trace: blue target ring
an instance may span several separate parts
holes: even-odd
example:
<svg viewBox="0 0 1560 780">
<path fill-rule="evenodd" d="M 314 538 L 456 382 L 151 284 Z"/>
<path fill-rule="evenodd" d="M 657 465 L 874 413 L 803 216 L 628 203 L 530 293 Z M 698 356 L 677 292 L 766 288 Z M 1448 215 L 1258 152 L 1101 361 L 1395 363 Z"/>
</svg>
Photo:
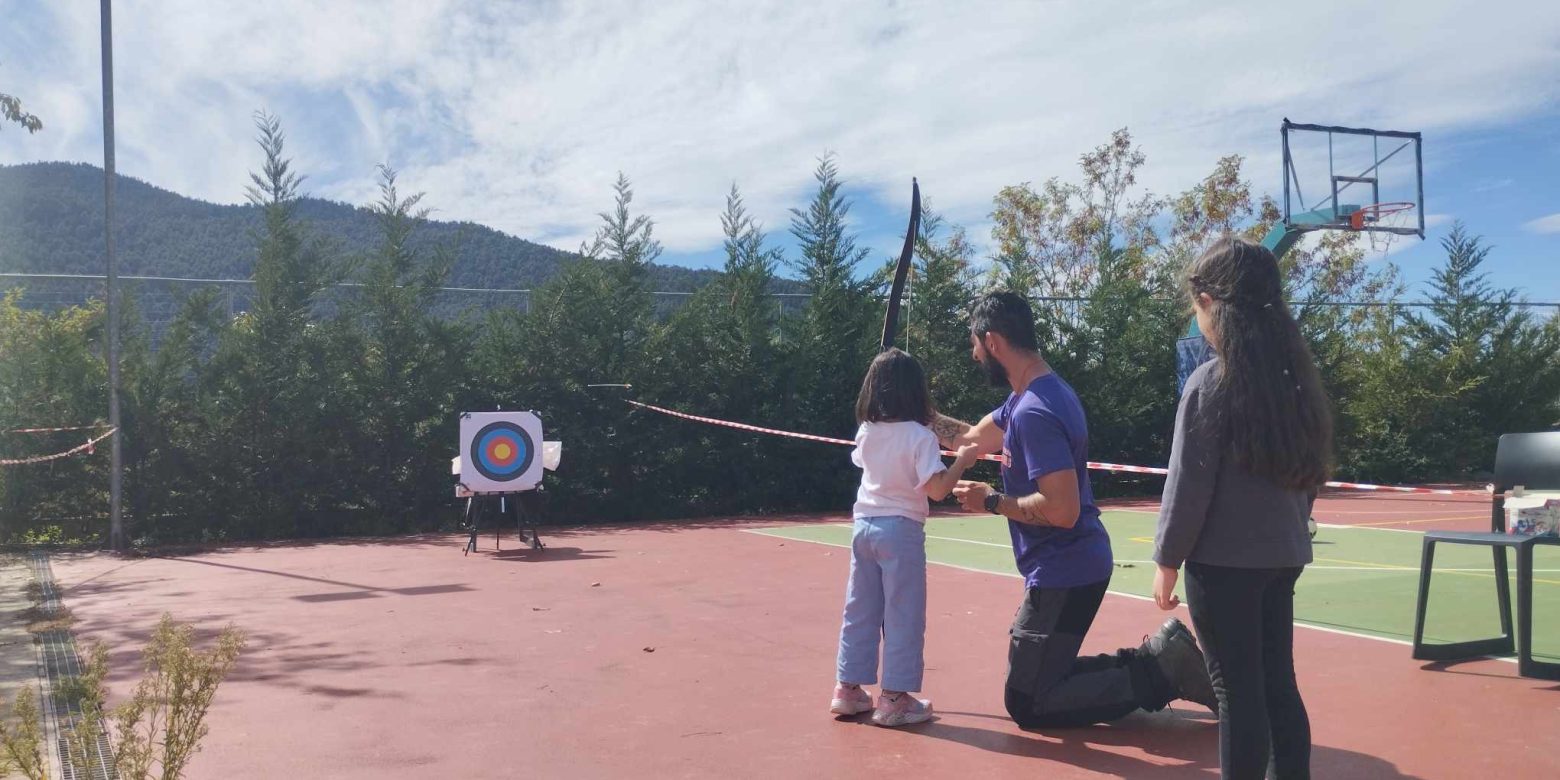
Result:
<svg viewBox="0 0 1560 780">
<path fill-rule="evenodd" d="M 481 428 L 471 440 L 469 460 L 480 475 L 497 483 L 516 480 L 529 470 L 535 455 L 535 446 L 526 430 L 511 422 L 493 422 Z"/>
</svg>

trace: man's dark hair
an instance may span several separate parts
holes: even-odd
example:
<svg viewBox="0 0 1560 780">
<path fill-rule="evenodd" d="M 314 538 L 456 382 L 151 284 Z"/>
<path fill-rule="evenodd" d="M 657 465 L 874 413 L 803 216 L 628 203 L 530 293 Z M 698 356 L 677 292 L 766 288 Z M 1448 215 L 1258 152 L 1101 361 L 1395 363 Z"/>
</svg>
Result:
<svg viewBox="0 0 1560 780">
<path fill-rule="evenodd" d="M 935 414 L 925 373 L 916 358 L 896 348 L 890 348 L 876 357 L 868 369 L 859 394 L 856 409 L 857 423 L 901 421 L 929 425 Z"/>
<path fill-rule="evenodd" d="M 1003 291 L 984 294 L 974 302 L 970 315 L 970 330 L 978 339 L 988 333 L 999 333 L 1015 348 L 1039 352 L 1033 313 L 1027 301 L 1015 293 Z"/>
</svg>

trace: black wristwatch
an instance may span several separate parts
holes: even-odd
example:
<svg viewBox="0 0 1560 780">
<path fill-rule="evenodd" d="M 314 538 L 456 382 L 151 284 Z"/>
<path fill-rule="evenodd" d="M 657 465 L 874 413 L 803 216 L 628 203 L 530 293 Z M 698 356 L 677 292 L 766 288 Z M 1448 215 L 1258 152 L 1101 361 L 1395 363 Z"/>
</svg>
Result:
<svg viewBox="0 0 1560 780">
<path fill-rule="evenodd" d="M 1005 496 L 999 492 L 993 491 L 984 499 L 984 508 L 987 512 L 994 513 L 998 513 L 998 507 L 1001 501 Z"/>
</svg>

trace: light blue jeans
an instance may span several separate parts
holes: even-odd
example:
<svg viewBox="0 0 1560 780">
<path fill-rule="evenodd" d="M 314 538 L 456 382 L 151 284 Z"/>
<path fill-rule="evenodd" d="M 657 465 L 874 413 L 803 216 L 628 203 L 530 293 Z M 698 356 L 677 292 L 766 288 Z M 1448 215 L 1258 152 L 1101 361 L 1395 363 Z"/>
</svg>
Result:
<svg viewBox="0 0 1560 780">
<path fill-rule="evenodd" d="M 857 517 L 854 522 L 851 563 L 837 662 L 838 681 L 863 685 L 877 683 L 879 641 L 882 637 L 883 690 L 917 692 L 922 686 L 926 599 L 925 525 L 906 517 Z"/>
</svg>

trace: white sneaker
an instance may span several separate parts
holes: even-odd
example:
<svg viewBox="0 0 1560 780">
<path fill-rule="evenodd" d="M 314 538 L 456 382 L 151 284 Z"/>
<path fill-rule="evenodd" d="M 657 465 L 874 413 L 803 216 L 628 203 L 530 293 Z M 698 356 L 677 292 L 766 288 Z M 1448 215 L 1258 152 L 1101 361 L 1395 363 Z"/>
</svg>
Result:
<svg viewBox="0 0 1560 780">
<path fill-rule="evenodd" d="M 871 718 L 876 725 L 887 727 L 896 727 L 921 723 L 931 720 L 933 716 L 932 701 L 919 699 L 907 693 L 892 695 L 880 695 L 877 706 Z"/>
<path fill-rule="evenodd" d="M 853 716 L 873 709 L 873 705 L 871 695 L 859 686 L 853 686 L 837 685 L 834 691 L 830 712 L 836 715 Z"/>
</svg>

